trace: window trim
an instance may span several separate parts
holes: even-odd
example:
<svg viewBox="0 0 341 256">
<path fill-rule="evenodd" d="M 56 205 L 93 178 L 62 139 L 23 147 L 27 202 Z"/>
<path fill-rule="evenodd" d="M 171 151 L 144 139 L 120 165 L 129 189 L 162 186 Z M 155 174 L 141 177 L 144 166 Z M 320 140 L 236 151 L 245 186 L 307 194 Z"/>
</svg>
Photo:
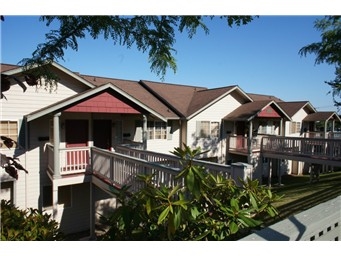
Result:
<svg viewBox="0 0 341 256">
<path fill-rule="evenodd" d="M 168 136 L 167 133 L 168 135 L 167 123 L 162 121 L 148 121 L 147 124 L 147 139 L 150 140 L 167 140 Z M 156 134 L 158 132 L 159 134 L 157 135 L 161 137 L 160 138 L 156 138 Z"/>
<path fill-rule="evenodd" d="M 196 122 L 196 137 L 199 138 L 209 138 L 211 139 L 220 138 L 220 127 L 221 123 L 218 121 L 214 121 L 202 120 Z M 215 132 L 213 137 L 214 124 L 218 125 L 217 126 L 217 131 Z M 207 129 L 206 131 L 204 130 Z"/>
<path fill-rule="evenodd" d="M 19 137 L 19 122 L 16 120 L 1 120 L 0 123 L 0 130 L 1 136 L 5 136 L 17 142 L 17 144 L 11 149 L 15 149 L 19 148 L 19 141 L 18 143 Z M 10 124 L 15 124 L 15 130 L 16 128 L 15 134 L 13 134 L 11 133 Z M 0 142 L 0 149 L 3 149 L 8 148 L 3 144 L 5 143 Z M 2 132 L 2 129 L 4 129 L 3 125 L 7 125 L 6 128 L 7 132 Z"/>
</svg>

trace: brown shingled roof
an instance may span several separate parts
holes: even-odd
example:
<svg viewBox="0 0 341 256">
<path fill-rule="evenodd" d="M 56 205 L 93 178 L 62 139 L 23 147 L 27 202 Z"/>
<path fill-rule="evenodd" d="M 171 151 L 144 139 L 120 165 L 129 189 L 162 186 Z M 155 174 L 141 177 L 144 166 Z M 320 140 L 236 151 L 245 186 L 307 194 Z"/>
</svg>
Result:
<svg viewBox="0 0 341 256">
<path fill-rule="evenodd" d="M 110 83 L 145 105 L 152 109 L 156 112 L 165 117 L 171 119 L 175 119 L 179 118 L 178 115 L 161 101 L 153 95 L 137 81 L 119 79 L 99 77 L 84 75 L 79 75 L 96 86 L 99 86 Z"/>
<path fill-rule="evenodd" d="M 152 93 L 158 97 L 163 99 L 166 104 L 174 109 L 178 113 L 182 116 L 188 117 L 198 111 L 207 106 L 234 89 L 238 86 L 229 86 L 218 88 L 210 89 L 203 87 L 183 85 L 175 84 L 163 83 L 148 81 L 141 81 L 142 84 L 147 88 L 152 91 Z"/>
<path fill-rule="evenodd" d="M 248 121 L 252 120 L 255 116 L 267 106 L 272 105 L 280 112 L 282 112 L 282 117 L 283 115 L 288 117 L 286 113 L 279 107 L 277 103 L 271 100 L 264 100 L 262 101 L 257 101 L 246 103 L 240 106 L 229 114 L 223 118 L 224 120 L 237 121 Z"/>
<path fill-rule="evenodd" d="M 219 98 L 232 90 L 238 86 L 226 86 L 228 87 L 224 87 L 212 89 L 208 89 L 197 91 L 194 94 L 187 111 L 187 116 L 189 116 L 194 113 L 198 111 L 212 103 Z"/>
<path fill-rule="evenodd" d="M 1 62 L 1 72 L 5 72 L 9 70 L 15 69 L 20 67 L 20 66 L 8 64 L 2 64 Z"/>
<path fill-rule="evenodd" d="M 303 119 L 303 121 L 326 121 L 330 119 L 334 119 L 341 122 L 341 120 L 339 116 L 334 112 L 330 111 L 326 111 L 324 112 L 318 112 L 310 114 Z"/>
<path fill-rule="evenodd" d="M 163 99 L 165 103 L 175 110 L 179 115 L 183 116 L 187 116 L 188 109 L 190 105 L 193 98 L 197 91 L 205 90 L 208 88 L 192 86 L 175 84 L 165 83 L 141 80 L 141 84 L 152 93 L 157 97 Z"/>
<path fill-rule="evenodd" d="M 254 101 L 259 101 L 272 100 L 276 102 L 282 102 L 282 100 L 276 97 L 271 95 L 267 95 L 251 93 L 247 93 L 248 96 Z"/>
<path fill-rule="evenodd" d="M 315 112 L 315 109 L 310 105 L 309 101 L 299 101 L 295 102 L 277 102 L 280 107 L 291 117 L 299 111 L 300 109 L 305 108 L 309 108 L 310 112 L 311 113 Z"/>
</svg>

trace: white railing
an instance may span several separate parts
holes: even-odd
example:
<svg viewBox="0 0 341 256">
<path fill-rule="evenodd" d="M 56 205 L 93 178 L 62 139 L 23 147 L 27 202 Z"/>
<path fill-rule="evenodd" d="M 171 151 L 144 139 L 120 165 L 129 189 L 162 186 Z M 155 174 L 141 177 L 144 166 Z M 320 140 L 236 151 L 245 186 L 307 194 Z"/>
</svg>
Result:
<svg viewBox="0 0 341 256">
<path fill-rule="evenodd" d="M 259 151 L 261 147 L 261 140 L 263 136 L 261 135 L 255 136 L 251 138 L 251 142 L 249 142 L 249 137 L 241 136 L 243 135 L 239 135 L 235 136 L 233 135 L 228 137 L 229 142 L 228 146 L 230 151 L 239 151 L 248 152 L 249 148 L 248 145 L 251 144 L 251 149 L 249 150 L 255 151 Z"/>
<path fill-rule="evenodd" d="M 138 182 L 136 178 L 138 174 L 144 174 L 146 175 L 154 173 L 154 185 L 159 186 L 162 184 L 168 186 L 174 186 L 177 184 L 183 184 L 183 179 L 179 180 L 175 178 L 181 170 L 180 160 L 178 157 L 165 154 L 161 154 L 149 151 L 140 151 L 135 149 L 120 147 L 120 151 L 126 154 L 104 150 L 92 146 L 91 153 L 92 173 L 107 183 L 108 183 L 119 188 L 124 185 L 130 185 L 132 192 L 140 189 L 142 184 Z M 206 171 L 214 175 L 220 174 L 224 177 L 234 179 L 239 186 L 239 178 L 245 180 L 248 178 L 252 178 L 252 171 L 247 165 L 235 163 L 231 166 L 214 163 L 198 160 L 194 160 L 194 165 L 199 165 L 204 167 Z M 154 154 L 154 159 L 161 160 L 152 162 L 151 161 L 140 158 L 144 152 L 144 157 Z M 163 164 L 166 162 L 171 163 L 172 166 Z M 166 161 L 168 156 L 171 161 Z M 175 167 L 176 164 L 180 167 Z"/>
<path fill-rule="evenodd" d="M 92 170 L 93 174 L 107 182 L 109 182 L 116 186 L 120 187 L 124 185 L 131 185 L 130 192 L 138 191 L 143 184 L 138 182 L 136 178 L 138 174 L 143 174 L 148 175 L 154 173 L 154 181 L 156 186 L 166 185 L 167 186 L 174 186 L 179 183 L 183 183 L 183 180 L 176 180 L 175 177 L 179 173 L 180 169 L 149 162 L 145 160 L 115 152 L 112 152 L 94 147 L 91 147 L 91 156 Z"/>
<path fill-rule="evenodd" d="M 84 173 L 89 166 L 90 162 L 89 163 L 90 157 L 90 149 L 87 147 L 74 147 L 72 148 L 63 148 L 59 150 L 59 158 L 60 174 L 63 175 L 73 174 L 80 173 Z M 52 144 L 47 144 L 48 160 L 48 169 L 54 174 L 54 148 Z"/>
<path fill-rule="evenodd" d="M 255 232 L 239 240 L 242 241 L 340 241 L 341 237 L 341 196 L 336 197 L 336 198 L 323 203 L 309 209 L 263 229 Z"/>
<path fill-rule="evenodd" d="M 294 156 L 299 157 L 313 158 L 322 160 L 327 161 L 332 161 L 339 162 L 339 165 L 341 165 L 341 140 L 329 139 L 324 139 L 292 137 L 281 137 L 277 136 L 275 137 L 263 137 L 262 146 L 261 150 L 264 155 L 269 154 L 273 154 L 282 155 L 282 157 Z"/>
<path fill-rule="evenodd" d="M 122 154 L 127 155 L 148 161 L 149 162 L 163 165 L 168 167 L 177 168 L 182 168 L 180 158 L 174 155 L 158 153 L 158 152 L 142 150 L 130 148 L 128 147 L 118 146 L 115 147 L 115 151 Z M 232 178 L 232 169 L 230 165 L 226 165 L 194 159 L 194 164 L 199 165 L 204 167 L 206 171 L 212 173 L 213 175 L 220 174 L 226 178 Z"/>
</svg>

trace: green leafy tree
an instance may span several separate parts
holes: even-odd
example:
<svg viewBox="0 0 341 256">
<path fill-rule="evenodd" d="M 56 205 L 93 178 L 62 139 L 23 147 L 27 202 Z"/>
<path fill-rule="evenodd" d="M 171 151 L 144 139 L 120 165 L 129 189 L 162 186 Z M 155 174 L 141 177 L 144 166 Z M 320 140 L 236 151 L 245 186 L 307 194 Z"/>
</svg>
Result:
<svg viewBox="0 0 341 256">
<path fill-rule="evenodd" d="M 340 96 L 341 98 L 341 16 L 326 16 L 323 18 L 315 21 L 314 26 L 317 30 L 321 32 L 321 41 L 319 42 L 312 43 L 301 48 L 299 52 L 300 56 L 305 56 L 308 54 L 316 54 L 315 64 L 327 63 L 335 66 L 335 79 L 328 81 L 324 82 L 331 87 L 330 93 L 332 94 L 334 105 L 340 109 L 341 105 Z"/>
<path fill-rule="evenodd" d="M 51 219 L 51 216 L 36 209 L 30 208 L 25 210 L 21 210 L 17 207 L 13 206 L 11 202 L 6 200 L 1 200 L 1 241 L 47 241 L 64 240 L 64 234 L 60 230 L 57 222 Z"/>
<path fill-rule="evenodd" d="M 38 44 L 37 49 L 32 53 L 32 57 L 22 59 L 19 64 L 23 66 L 25 79 L 30 86 L 44 86 L 46 90 L 51 91 L 55 90 L 57 85 L 58 76 L 49 69 L 49 63 L 63 60 L 66 49 L 78 50 L 78 43 L 80 39 L 88 38 L 97 39 L 101 37 L 107 40 L 111 40 L 114 45 L 120 45 L 129 48 L 135 46 L 140 52 L 148 52 L 149 60 L 151 71 L 155 73 L 163 80 L 168 69 L 172 69 L 175 73 L 177 68 L 175 56 L 176 50 L 174 47 L 176 40 L 175 32 L 186 33 L 190 39 L 195 35 L 198 29 L 203 29 L 206 34 L 210 33 L 206 24 L 208 19 L 219 18 L 226 21 L 228 27 L 246 25 L 255 18 L 251 16 L 171 16 L 101 16 L 40 16 L 39 20 L 45 23 L 48 27 L 52 24 L 57 24 L 58 29 L 52 29 L 47 33 L 45 42 Z M 9 77 L 2 77 L 2 83 L 8 82 Z M 1 15 L 3 22 L 5 19 Z M 8 88 L 2 88 L 3 91 Z"/>
<path fill-rule="evenodd" d="M 278 214 L 273 204 L 279 197 L 271 193 L 270 189 L 259 185 L 258 180 L 241 181 L 242 186 L 237 186 L 234 180 L 225 178 L 221 175 L 213 175 L 207 172 L 202 166 L 193 164 L 193 160 L 202 153 L 200 148 L 192 150 L 185 145 L 184 149 L 176 148 L 172 153 L 180 157 L 183 168 L 176 178 L 178 184 L 173 187 L 160 186 L 156 187 L 153 182 L 153 175 L 139 175 L 140 180 L 146 185 L 139 191 L 131 195 L 128 193 L 129 187 L 117 192 L 117 197 L 121 205 L 111 216 L 101 218 L 102 223 L 108 227 L 104 235 L 100 236 L 98 240 L 179 240 L 183 241 L 202 240 L 235 240 L 246 234 L 253 228 L 259 227 L 265 214 L 273 217 Z"/>
<path fill-rule="evenodd" d="M 194 36 L 199 28 L 203 29 L 207 35 L 209 30 L 205 23 L 205 17 L 201 16 L 41 16 L 40 20 L 46 23 L 49 27 L 53 21 L 58 21 L 60 26 L 58 30 L 52 30 L 46 34 L 46 42 L 39 44 L 37 48 L 33 53 L 31 58 L 21 61 L 26 66 L 37 65 L 41 65 L 47 62 L 56 61 L 63 58 L 65 49 L 69 48 L 78 51 L 78 40 L 89 36 L 94 39 L 102 37 L 106 40 L 111 39 L 114 45 L 121 45 L 129 48 L 135 45 L 139 51 L 148 52 L 151 65 L 151 70 L 162 77 L 166 74 L 167 67 L 176 71 L 176 61 L 174 57 L 175 50 L 173 46 L 176 40 L 175 35 L 176 28 L 181 33 L 186 31 L 190 39 Z M 234 25 L 239 26 L 251 22 L 254 17 L 248 16 L 219 16 L 219 18 L 226 20 L 226 24 L 230 27 Z M 211 16 L 212 19 L 217 16 Z"/>
</svg>

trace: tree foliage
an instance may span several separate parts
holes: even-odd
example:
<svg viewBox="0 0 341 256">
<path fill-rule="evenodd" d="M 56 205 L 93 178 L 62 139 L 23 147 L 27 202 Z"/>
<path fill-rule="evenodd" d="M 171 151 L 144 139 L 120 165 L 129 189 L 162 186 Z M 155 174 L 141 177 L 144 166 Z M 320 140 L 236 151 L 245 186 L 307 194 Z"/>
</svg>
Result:
<svg viewBox="0 0 341 256">
<path fill-rule="evenodd" d="M 139 191 L 130 196 L 128 187 L 116 192 L 120 205 L 109 218 L 102 216 L 101 220 L 108 228 L 104 234 L 97 239 L 102 240 L 125 240 L 129 241 L 136 240 L 178 240 L 182 241 L 203 240 L 235 240 L 244 235 L 252 228 L 260 227 L 264 213 L 273 216 L 278 214 L 273 204 L 279 197 L 271 193 L 271 190 L 259 185 L 258 180 L 241 181 L 242 186 L 237 186 L 234 180 L 225 178 L 221 175 L 214 175 L 207 172 L 204 167 L 193 164 L 193 159 L 201 153 L 200 148 L 192 150 L 185 145 L 185 149 L 177 148 L 172 152 L 176 155 L 180 156 L 183 167 L 182 171 L 177 175 L 178 185 L 171 187 L 164 186 L 156 187 L 153 182 L 153 175 L 140 175 L 139 177 L 146 185 Z"/>
<path fill-rule="evenodd" d="M 46 34 L 46 42 L 39 44 L 33 53 L 31 58 L 25 58 L 20 63 L 28 70 L 33 67 L 43 68 L 44 64 L 63 59 L 66 49 L 78 50 L 78 41 L 88 36 L 95 40 L 102 37 L 106 40 L 112 40 L 113 45 L 121 45 L 130 48 L 135 45 L 140 52 L 148 52 L 151 71 L 154 72 L 163 79 L 168 68 L 175 72 L 177 68 L 176 62 L 174 45 L 176 40 L 175 35 L 176 29 L 181 33 L 186 32 L 189 38 L 192 38 L 196 33 L 198 29 L 203 29 L 207 35 L 210 29 L 205 24 L 205 18 L 213 19 L 215 16 L 206 17 L 202 16 L 41 16 L 40 21 L 45 22 L 48 27 L 55 21 L 59 22 L 59 29 L 53 30 Z M 244 25 L 252 21 L 254 17 L 250 16 L 218 16 L 226 21 L 227 26 L 231 27 L 234 25 L 239 26 Z M 47 70 L 36 69 L 36 76 L 47 73 Z M 55 79 L 52 74 L 48 74 L 52 79 Z"/>
<path fill-rule="evenodd" d="M 330 94 L 331 93 L 334 101 L 334 105 L 340 108 L 341 106 L 341 102 L 339 98 L 341 97 L 341 16 L 326 16 L 323 18 L 315 21 L 314 26 L 317 30 L 321 32 L 321 41 L 319 42 L 312 43 L 301 48 L 299 52 L 300 56 L 305 56 L 308 54 L 316 54 L 315 64 L 327 63 L 335 66 L 335 78 L 329 81 L 325 81 L 331 88 Z"/>
<path fill-rule="evenodd" d="M 5 200 L 1 200 L 1 241 L 47 241 L 64 240 L 64 234 L 60 231 L 58 223 L 56 221 L 52 220 L 50 215 L 42 212 L 36 209 L 30 208 L 25 210 L 21 210 L 17 207 L 13 206 L 10 201 Z"/>
</svg>

